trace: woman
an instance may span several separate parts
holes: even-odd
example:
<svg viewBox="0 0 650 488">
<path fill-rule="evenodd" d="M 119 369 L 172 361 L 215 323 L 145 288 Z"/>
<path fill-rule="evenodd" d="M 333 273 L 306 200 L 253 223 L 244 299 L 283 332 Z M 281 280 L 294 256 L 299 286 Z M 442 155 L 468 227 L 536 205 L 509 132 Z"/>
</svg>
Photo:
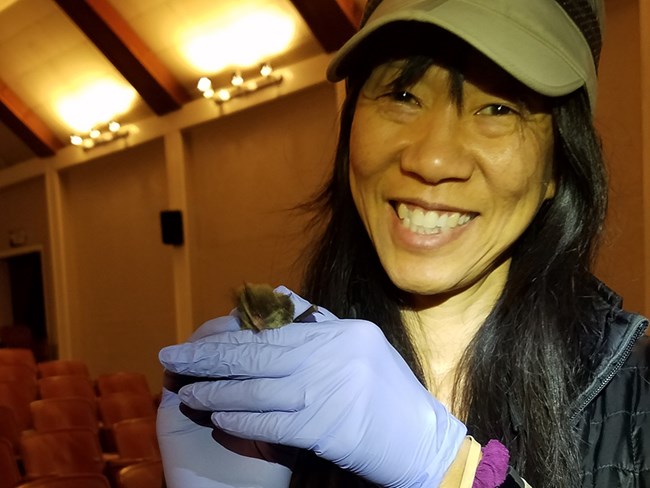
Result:
<svg viewBox="0 0 650 488">
<path fill-rule="evenodd" d="M 334 58 L 327 75 L 348 81 L 334 176 L 318 202 L 329 217 L 310 259 L 304 293 L 312 302 L 327 308 L 308 325 L 295 324 L 258 334 L 237 330 L 235 316 L 205 326 L 191 342 L 161 351 L 162 364 L 174 372 L 229 380 L 195 384 L 181 390 L 180 399 L 192 408 L 215 412 L 211 420 L 222 430 L 238 437 L 303 449 L 291 464 L 294 486 L 435 486 L 462 482 L 456 470 L 472 472 L 478 486 L 499 486 L 504 479 L 485 477 L 485 465 L 492 461 L 497 472 L 506 464 L 488 448 L 477 468 L 466 432 L 483 445 L 496 438 L 508 448 L 511 470 L 504 486 L 524 486 L 519 474 L 535 487 L 640 487 L 650 483 L 650 429 L 642 419 L 650 408 L 646 319 L 620 310 L 620 301 L 588 272 L 605 213 L 606 189 L 602 158 L 592 122 L 600 41 L 600 4 L 586 0 L 385 0 L 368 4 L 365 25 Z M 287 486 L 287 473 L 278 467 L 278 486 Z M 171 445 L 178 439 L 166 435 L 163 421 L 161 443 Z M 219 486 L 247 486 L 231 480 Z M 402 357 L 418 380 L 404 369 Z"/>
</svg>

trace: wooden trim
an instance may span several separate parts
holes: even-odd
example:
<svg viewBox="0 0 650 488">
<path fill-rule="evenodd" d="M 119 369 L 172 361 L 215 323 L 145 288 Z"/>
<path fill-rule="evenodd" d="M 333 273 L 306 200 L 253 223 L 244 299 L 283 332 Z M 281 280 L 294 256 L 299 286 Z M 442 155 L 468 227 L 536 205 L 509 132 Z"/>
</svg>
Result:
<svg viewBox="0 0 650 488">
<path fill-rule="evenodd" d="M 56 135 L 7 85 L 0 80 L 0 120 L 6 124 L 29 148 L 33 153 L 40 157 L 46 157 L 53 156 L 63 145 Z"/>
<path fill-rule="evenodd" d="M 195 325 L 193 315 L 190 246 L 191 217 L 188 207 L 187 184 L 187 159 L 186 144 L 181 130 L 175 130 L 164 135 L 166 170 L 168 185 L 168 204 L 171 209 L 181 210 L 184 217 L 183 222 L 185 242 L 182 246 L 174 246 L 171 252 L 173 262 L 176 335 L 177 342 L 183 342 L 192 334 Z"/>
<path fill-rule="evenodd" d="M 361 18 L 362 12 L 354 0 L 290 0 L 303 18 L 322 47 L 328 53 L 338 50 L 356 32 Z"/>
<path fill-rule="evenodd" d="M 45 176 L 47 207 L 47 219 L 49 239 L 49 245 L 51 256 L 51 268 L 52 286 L 51 291 L 46 298 L 46 308 L 52 307 L 54 311 L 54 319 L 53 323 L 48 322 L 48 334 L 51 341 L 55 341 L 58 349 L 58 358 L 74 358 L 72 347 L 72 335 L 70 315 L 70 298 L 68 279 L 68 265 L 66 257 L 66 237 L 65 218 L 63 206 L 63 192 L 60 174 L 52 169 L 48 169 Z"/>
</svg>

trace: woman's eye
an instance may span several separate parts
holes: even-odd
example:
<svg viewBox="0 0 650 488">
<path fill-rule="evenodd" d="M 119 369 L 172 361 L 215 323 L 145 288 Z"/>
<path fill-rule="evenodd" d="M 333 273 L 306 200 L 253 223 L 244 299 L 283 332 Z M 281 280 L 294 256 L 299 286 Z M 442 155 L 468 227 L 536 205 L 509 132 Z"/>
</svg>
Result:
<svg viewBox="0 0 650 488">
<path fill-rule="evenodd" d="M 483 108 L 477 112 L 477 115 L 500 116 L 516 114 L 519 113 L 514 109 L 508 105 L 500 104 L 492 104 Z"/>
<path fill-rule="evenodd" d="M 415 103 L 415 104 L 419 105 L 420 103 L 416 96 L 411 93 L 407 91 L 401 90 L 396 90 L 388 93 L 383 96 L 392 100 L 400 103 L 409 104 Z"/>
</svg>

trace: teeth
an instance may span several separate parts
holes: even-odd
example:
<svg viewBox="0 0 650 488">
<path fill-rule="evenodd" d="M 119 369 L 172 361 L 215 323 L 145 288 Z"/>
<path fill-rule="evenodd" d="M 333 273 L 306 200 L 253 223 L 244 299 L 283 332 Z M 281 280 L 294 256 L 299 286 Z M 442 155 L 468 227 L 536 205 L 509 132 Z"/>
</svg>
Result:
<svg viewBox="0 0 650 488">
<path fill-rule="evenodd" d="M 453 213 L 439 213 L 435 211 L 425 211 L 419 207 L 411 211 L 404 203 L 399 203 L 397 207 L 397 213 L 403 225 L 413 232 L 428 235 L 440 233 L 466 224 L 471 220 L 471 216 L 467 214 Z"/>
<path fill-rule="evenodd" d="M 439 214 L 434 211 L 430 211 L 432 212 L 426 212 L 424 219 L 423 226 L 431 229 L 435 228 L 440 218 Z"/>
<path fill-rule="evenodd" d="M 410 217 L 411 223 L 411 224 L 419 227 L 423 225 L 424 221 L 424 211 L 420 209 L 417 209 L 412 212 Z"/>
</svg>

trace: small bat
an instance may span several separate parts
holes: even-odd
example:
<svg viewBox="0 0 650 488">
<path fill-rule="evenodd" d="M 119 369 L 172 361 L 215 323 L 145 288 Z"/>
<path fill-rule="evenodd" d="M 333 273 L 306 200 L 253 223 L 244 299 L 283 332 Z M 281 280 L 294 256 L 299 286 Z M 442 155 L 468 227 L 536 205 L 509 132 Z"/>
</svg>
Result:
<svg viewBox="0 0 650 488">
<path fill-rule="evenodd" d="M 293 322 L 298 322 L 317 310 L 315 306 L 311 306 L 297 317 L 294 317 L 295 307 L 289 296 L 274 291 L 271 286 L 264 284 L 251 284 L 245 283 L 236 296 L 236 304 L 240 317 L 240 327 L 258 332 L 265 329 L 278 328 Z"/>
<path fill-rule="evenodd" d="M 236 297 L 236 304 L 240 317 L 240 327 L 243 329 L 250 329 L 257 332 L 266 329 L 278 328 L 293 322 L 294 318 L 294 305 L 288 296 L 280 293 L 276 293 L 271 286 L 264 284 L 250 284 L 246 283 L 240 290 Z"/>
<path fill-rule="evenodd" d="M 235 294 L 235 301 L 240 317 L 240 327 L 258 332 L 265 329 L 278 328 L 293 322 L 301 322 L 310 315 L 318 310 L 315 305 L 311 305 L 303 312 L 294 318 L 295 308 L 289 296 L 275 292 L 271 286 L 263 284 L 246 284 Z M 215 380 L 219 378 L 202 378 L 178 374 L 165 370 L 163 384 L 165 388 L 173 392 L 177 393 L 181 387 L 198 381 Z"/>
</svg>

